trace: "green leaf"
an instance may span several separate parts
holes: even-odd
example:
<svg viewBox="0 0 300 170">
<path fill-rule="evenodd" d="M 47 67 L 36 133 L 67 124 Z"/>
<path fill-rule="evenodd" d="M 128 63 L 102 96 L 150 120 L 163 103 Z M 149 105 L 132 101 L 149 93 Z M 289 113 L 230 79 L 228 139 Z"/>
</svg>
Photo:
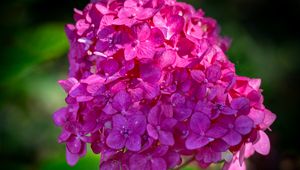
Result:
<svg viewBox="0 0 300 170">
<path fill-rule="evenodd" d="M 48 23 L 35 28 L 25 30 L 16 34 L 14 38 L 14 43 L 8 48 L 4 49 L 4 56 L 3 65 L 1 69 L 2 80 L 7 81 L 16 80 L 18 77 L 26 75 L 37 65 L 43 62 L 62 56 L 67 52 L 68 48 L 68 44 L 67 39 L 64 32 L 64 25 L 59 23 Z"/>
</svg>

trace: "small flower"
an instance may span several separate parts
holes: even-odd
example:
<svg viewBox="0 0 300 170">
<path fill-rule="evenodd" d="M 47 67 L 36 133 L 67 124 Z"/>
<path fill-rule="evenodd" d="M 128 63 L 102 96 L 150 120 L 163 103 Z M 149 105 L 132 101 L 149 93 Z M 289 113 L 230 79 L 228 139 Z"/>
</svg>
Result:
<svg viewBox="0 0 300 170">
<path fill-rule="evenodd" d="M 146 127 L 146 120 L 144 116 L 142 115 L 136 115 L 130 116 L 127 118 L 119 114 L 112 117 L 113 121 L 112 119 L 113 125 L 113 127 L 106 140 L 106 144 L 110 147 L 114 149 L 121 149 L 125 146 L 128 150 L 135 151 L 139 151 L 141 148 L 141 136 L 144 132 Z"/>
</svg>

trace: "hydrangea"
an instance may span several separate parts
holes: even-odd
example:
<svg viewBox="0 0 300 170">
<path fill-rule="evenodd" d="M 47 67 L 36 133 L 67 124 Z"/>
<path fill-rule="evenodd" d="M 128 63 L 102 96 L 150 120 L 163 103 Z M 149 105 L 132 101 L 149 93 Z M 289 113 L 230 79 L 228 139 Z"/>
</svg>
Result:
<svg viewBox="0 0 300 170">
<path fill-rule="evenodd" d="M 204 168 L 214 163 L 224 162 L 224 169 L 245 169 L 245 160 L 255 152 L 266 155 L 270 152 L 270 144 L 269 139 L 265 132 L 275 120 L 276 116 L 263 105 L 263 98 L 260 87 L 261 79 L 253 79 L 237 75 L 234 66 L 225 54 L 230 44 L 230 39 L 219 36 L 219 29 L 215 20 L 204 16 L 203 10 L 195 10 L 191 5 L 173 0 L 93 0 L 81 11 L 76 9 L 74 16 L 76 23 L 66 25 L 65 30 L 70 43 L 69 60 L 70 66 L 68 79 L 58 81 L 67 94 L 66 100 L 67 106 L 56 111 L 53 115 L 54 123 L 63 129 L 57 141 L 66 144 L 66 156 L 68 164 L 75 165 L 79 159 L 86 154 L 87 146 L 90 146 L 95 154 L 101 153 L 100 170 L 117 170 L 122 169 L 138 170 L 143 169 L 148 170 L 180 168 L 186 161 L 197 161 L 200 167 Z"/>
</svg>

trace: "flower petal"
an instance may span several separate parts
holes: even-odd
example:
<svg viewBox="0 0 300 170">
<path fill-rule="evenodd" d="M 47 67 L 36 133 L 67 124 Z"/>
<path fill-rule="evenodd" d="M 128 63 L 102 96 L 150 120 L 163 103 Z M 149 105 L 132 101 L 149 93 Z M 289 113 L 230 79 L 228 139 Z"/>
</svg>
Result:
<svg viewBox="0 0 300 170">
<path fill-rule="evenodd" d="M 231 146 L 234 146 L 240 143 L 242 139 L 241 135 L 237 132 L 233 130 L 231 130 L 223 137 L 222 138 L 225 142 Z"/>
<path fill-rule="evenodd" d="M 252 118 L 251 120 L 248 116 L 242 115 L 240 116 L 237 118 L 236 117 L 235 124 L 235 130 L 239 132 L 240 134 L 245 135 L 249 133 L 251 132 L 249 131 L 251 131 L 253 127 L 253 123 Z"/>
<path fill-rule="evenodd" d="M 173 134 L 171 132 L 160 130 L 159 133 L 159 140 L 161 144 L 166 145 L 170 145 L 170 146 L 174 145 L 175 141 L 174 140 Z"/>
<path fill-rule="evenodd" d="M 80 139 L 75 137 L 73 138 L 71 138 L 66 144 L 67 147 L 70 152 L 74 154 L 78 154 L 81 150 L 82 148 L 82 143 Z"/>
<path fill-rule="evenodd" d="M 132 135 L 131 135 L 128 137 L 125 145 L 128 150 L 133 151 L 137 151 L 141 150 L 141 137 L 139 135 L 135 134 L 134 134 Z"/>
<path fill-rule="evenodd" d="M 67 109 L 65 106 L 64 108 L 62 108 L 56 111 L 52 116 L 52 118 L 56 126 L 63 126 L 66 121 Z"/>
<path fill-rule="evenodd" d="M 131 102 L 131 98 L 128 92 L 124 90 L 119 91 L 115 96 L 114 96 L 112 104 L 114 108 L 118 110 L 119 111 L 127 110 Z"/>
<path fill-rule="evenodd" d="M 143 23 L 138 23 L 133 25 L 131 29 L 132 29 L 134 33 L 137 37 L 137 38 L 139 41 L 143 41 L 147 40 L 150 36 L 151 34 L 151 30 L 149 24 L 146 22 L 141 22 Z"/>
<path fill-rule="evenodd" d="M 128 117 L 128 126 L 131 131 L 135 134 L 141 135 L 145 132 L 146 128 L 146 119 L 144 115 L 140 114 L 138 115 L 133 115 Z"/>
<path fill-rule="evenodd" d="M 207 115 L 206 117 L 206 115 L 202 113 L 196 112 L 196 113 L 192 115 L 190 122 L 190 126 L 191 130 L 195 132 L 196 133 L 202 133 L 206 131 L 209 127 L 210 125 L 210 121 L 208 117 Z"/>
<path fill-rule="evenodd" d="M 151 160 L 152 164 L 151 163 L 152 170 L 167 170 L 167 168 L 166 161 L 164 159 L 160 158 L 155 158 Z"/>
<path fill-rule="evenodd" d="M 162 72 L 161 74 L 161 72 L 160 68 L 157 67 L 151 64 L 143 64 L 141 65 L 140 66 L 140 75 L 143 80 L 150 83 L 154 83 L 158 81 L 159 80 L 160 80 Z"/>
<path fill-rule="evenodd" d="M 193 133 L 194 134 L 190 134 L 187 139 L 185 143 L 186 148 L 190 150 L 196 149 L 200 148 L 204 146 L 210 142 L 210 139 L 206 137 L 197 135 Z"/>
<path fill-rule="evenodd" d="M 158 133 L 155 127 L 154 127 L 150 124 L 148 124 L 147 127 L 147 131 L 149 136 L 156 140 L 158 139 Z"/>
<path fill-rule="evenodd" d="M 268 155 L 270 151 L 270 141 L 268 137 L 264 131 L 260 130 L 259 132 L 258 130 L 259 139 L 253 146 L 256 152 L 257 152 L 263 155 Z"/>
<path fill-rule="evenodd" d="M 106 140 L 106 144 L 111 148 L 114 149 L 120 149 L 124 147 L 125 146 L 126 138 L 124 137 L 125 136 L 121 134 L 120 131 L 118 131 L 112 130 L 114 131 L 110 132 Z"/>
<path fill-rule="evenodd" d="M 221 68 L 217 65 L 211 65 L 211 66 L 207 68 L 206 73 L 207 78 L 209 82 L 215 82 L 220 79 L 221 75 Z"/>
<path fill-rule="evenodd" d="M 78 161 L 80 156 L 78 155 L 80 154 L 75 154 L 71 153 L 66 147 L 66 158 L 67 162 L 70 166 L 74 166 Z"/>
</svg>

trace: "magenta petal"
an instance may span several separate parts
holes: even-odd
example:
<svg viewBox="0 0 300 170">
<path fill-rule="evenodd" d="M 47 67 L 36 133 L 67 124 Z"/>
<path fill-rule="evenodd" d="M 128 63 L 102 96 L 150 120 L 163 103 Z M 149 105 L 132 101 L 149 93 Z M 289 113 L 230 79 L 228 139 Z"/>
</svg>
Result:
<svg viewBox="0 0 300 170">
<path fill-rule="evenodd" d="M 76 164 L 78 161 L 80 157 L 79 154 L 75 154 L 71 153 L 66 147 L 66 157 L 67 163 L 71 166 L 77 165 Z"/>
<path fill-rule="evenodd" d="M 112 75 L 118 71 L 119 69 L 119 64 L 116 60 L 112 59 L 108 59 L 110 60 L 105 61 L 103 67 L 103 71 L 108 74 L 111 75 Z"/>
<path fill-rule="evenodd" d="M 225 106 L 224 106 L 222 110 L 222 113 L 225 115 L 233 115 L 237 113 L 237 110 L 232 109 L 231 107 Z"/>
<path fill-rule="evenodd" d="M 189 40 L 190 39 L 184 38 L 180 38 L 180 39 L 177 45 L 178 45 L 178 55 L 182 57 L 190 54 L 193 50 L 195 46 L 194 43 Z"/>
<path fill-rule="evenodd" d="M 144 115 L 140 114 L 141 115 L 133 115 L 128 118 L 128 125 L 129 129 L 131 129 L 134 134 L 142 135 L 145 132 L 146 128 L 146 119 Z"/>
<path fill-rule="evenodd" d="M 120 170 L 121 166 L 121 163 L 119 161 L 115 160 L 110 160 L 103 162 L 101 159 L 100 169 L 103 170 Z"/>
<path fill-rule="evenodd" d="M 131 156 L 129 160 L 130 170 L 151 170 L 151 167 L 149 167 L 149 163 L 148 159 L 144 156 L 140 154 L 133 154 L 135 155 Z"/>
<path fill-rule="evenodd" d="M 138 8 L 136 18 L 138 20 L 145 20 L 150 18 L 154 15 L 157 10 L 152 8 Z"/>
<path fill-rule="evenodd" d="M 239 132 L 240 134 L 245 135 L 249 133 L 251 132 L 249 131 L 251 131 L 253 127 L 253 123 L 252 118 L 251 120 L 248 116 L 242 115 L 240 116 L 237 118 L 236 117 L 235 124 L 235 130 Z"/>
<path fill-rule="evenodd" d="M 143 87 L 145 94 L 145 98 L 149 99 L 153 99 L 159 95 L 160 93 L 160 88 L 157 84 L 153 84 L 145 82 L 144 84 L 143 82 Z"/>
<path fill-rule="evenodd" d="M 208 136 L 214 138 L 219 138 L 224 136 L 228 131 L 228 130 L 223 127 L 219 125 L 212 125 L 206 132 L 206 136 Z"/>
<path fill-rule="evenodd" d="M 187 139 L 185 143 L 186 148 L 190 150 L 196 149 L 200 148 L 204 146 L 210 142 L 209 138 L 202 136 L 197 135 L 193 133 L 194 134 L 190 134 Z"/>
<path fill-rule="evenodd" d="M 145 22 L 141 22 L 143 23 L 139 23 L 132 26 L 132 29 L 133 31 L 136 35 L 139 41 L 144 41 L 148 39 L 150 37 L 151 31 L 149 24 Z"/>
<path fill-rule="evenodd" d="M 177 55 L 175 51 L 171 50 L 166 50 L 158 59 L 158 64 L 159 64 L 161 68 L 163 68 L 173 65 L 176 59 L 176 55 Z"/>
<path fill-rule="evenodd" d="M 162 124 L 160 124 L 162 129 L 171 131 L 177 123 L 178 121 L 176 119 L 172 118 L 168 118 L 164 119 L 161 123 Z"/>
<path fill-rule="evenodd" d="M 152 170 L 167 170 L 167 166 L 165 160 L 161 158 L 155 158 L 151 160 L 152 164 L 151 163 Z"/>
<path fill-rule="evenodd" d="M 125 146 L 126 138 L 125 139 L 124 135 L 121 134 L 120 131 L 118 131 L 112 130 L 114 131 L 110 132 L 106 140 L 106 144 L 111 148 L 116 149 L 120 149 L 124 147 Z"/>
<path fill-rule="evenodd" d="M 81 150 L 82 148 L 82 144 L 81 140 L 75 137 L 72 139 L 71 137 L 71 140 L 66 143 L 66 145 L 69 151 L 74 154 L 78 154 Z"/>
<path fill-rule="evenodd" d="M 250 104 L 248 99 L 244 97 L 238 97 L 240 98 L 236 98 L 232 100 L 231 105 L 232 108 L 238 110 L 240 114 L 248 114 L 250 110 Z"/>
<path fill-rule="evenodd" d="M 131 98 L 127 91 L 123 90 L 121 91 L 120 91 L 114 96 L 112 104 L 114 108 L 118 110 L 118 111 L 127 110 L 131 102 Z"/>
<path fill-rule="evenodd" d="M 174 118 L 178 120 L 178 121 L 182 121 L 188 118 L 189 118 L 192 113 L 192 109 L 184 107 L 184 106 L 180 107 L 175 108 L 174 113 Z"/>
<path fill-rule="evenodd" d="M 270 151 L 270 142 L 268 137 L 265 132 L 260 130 L 259 132 L 258 130 L 259 139 L 253 146 L 256 152 L 257 152 L 263 155 L 268 155 Z"/>
<path fill-rule="evenodd" d="M 135 134 L 134 134 L 132 135 L 131 135 L 128 137 L 125 145 L 128 150 L 133 151 L 137 151 L 141 150 L 141 137 L 139 135 Z"/>
<path fill-rule="evenodd" d="M 156 52 L 156 49 L 154 48 L 154 44 L 151 43 L 153 42 L 147 41 L 143 42 L 139 42 L 141 43 L 136 47 L 136 54 L 137 58 L 142 59 L 152 59 L 154 56 Z"/>
<path fill-rule="evenodd" d="M 173 16 L 168 17 L 167 26 L 169 31 L 168 32 L 167 39 L 168 39 L 173 36 L 173 35 L 178 33 L 183 29 L 184 23 L 184 18 L 181 16 L 177 15 L 173 15 Z"/>
<path fill-rule="evenodd" d="M 190 126 L 191 130 L 195 132 L 195 133 L 199 133 L 204 132 L 208 129 L 210 125 L 210 121 L 208 117 L 205 114 L 197 112 L 198 113 L 193 114 L 190 121 Z"/>
<path fill-rule="evenodd" d="M 148 124 L 147 127 L 147 131 L 149 136 L 156 140 L 158 139 L 158 133 L 155 127 L 154 127 L 150 124 Z"/>
<path fill-rule="evenodd" d="M 221 75 L 221 68 L 217 65 L 213 65 L 209 67 L 208 67 L 206 71 L 206 74 L 208 81 L 213 82 L 215 82 L 220 79 Z"/>
<path fill-rule="evenodd" d="M 66 120 L 67 110 L 67 108 L 63 107 L 65 108 L 62 108 L 56 111 L 52 116 L 52 118 L 56 126 L 63 126 Z"/>
<path fill-rule="evenodd" d="M 130 46 L 132 45 L 127 45 L 126 47 L 125 45 L 124 56 L 127 61 L 131 60 L 135 58 L 137 54 L 137 48 L 135 47 Z"/>
<path fill-rule="evenodd" d="M 158 28 L 154 28 L 152 29 L 151 30 L 151 34 L 149 40 L 150 41 L 156 46 L 160 46 L 163 45 L 164 41 L 165 41 L 164 36 L 160 29 Z"/>
<path fill-rule="evenodd" d="M 173 168 L 177 166 L 178 164 L 179 166 L 181 162 L 181 158 L 179 153 L 175 152 L 171 152 L 173 151 L 170 152 L 169 151 L 165 157 L 165 161 L 166 161 L 169 168 Z"/>
<path fill-rule="evenodd" d="M 205 78 L 205 73 L 204 75 L 203 71 L 199 70 L 191 70 L 191 77 L 196 81 L 199 83 L 202 83 Z"/>
<path fill-rule="evenodd" d="M 161 72 L 160 68 L 156 67 L 154 65 L 146 64 L 145 64 L 140 66 L 140 74 L 142 79 L 147 82 L 153 83 L 157 82 L 160 78 L 162 73 Z"/>
<path fill-rule="evenodd" d="M 74 85 L 78 83 L 77 79 L 71 77 L 71 78 L 66 79 L 68 80 L 59 80 L 58 82 L 64 90 L 68 93 Z"/>
<path fill-rule="evenodd" d="M 118 129 L 120 130 L 125 127 L 126 129 L 128 126 L 128 122 L 126 118 L 122 115 L 121 114 L 117 114 L 118 115 L 114 115 L 112 118 L 113 123 L 113 127 L 114 129 Z"/>
<path fill-rule="evenodd" d="M 234 146 L 240 143 L 242 139 L 241 135 L 237 132 L 233 130 L 230 130 L 222 139 L 228 144 L 231 146 Z"/>
<path fill-rule="evenodd" d="M 174 145 L 175 141 L 174 140 L 173 134 L 171 132 L 160 130 L 159 133 L 159 140 L 161 144 L 168 145 Z"/>
<path fill-rule="evenodd" d="M 213 141 L 210 145 L 212 146 L 212 150 L 216 151 L 217 152 L 225 152 L 229 147 L 229 145 L 227 143 L 220 139 Z"/>
<path fill-rule="evenodd" d="M 148 115 L 148 119 L 149 123 L 153 124 L 154 125 L 158 125 L 159 121 L 158 123 L 159 120 L 161 109 L 160 105 L 155 105 L 155 106 L 151 108 Z"/>
</svg>

